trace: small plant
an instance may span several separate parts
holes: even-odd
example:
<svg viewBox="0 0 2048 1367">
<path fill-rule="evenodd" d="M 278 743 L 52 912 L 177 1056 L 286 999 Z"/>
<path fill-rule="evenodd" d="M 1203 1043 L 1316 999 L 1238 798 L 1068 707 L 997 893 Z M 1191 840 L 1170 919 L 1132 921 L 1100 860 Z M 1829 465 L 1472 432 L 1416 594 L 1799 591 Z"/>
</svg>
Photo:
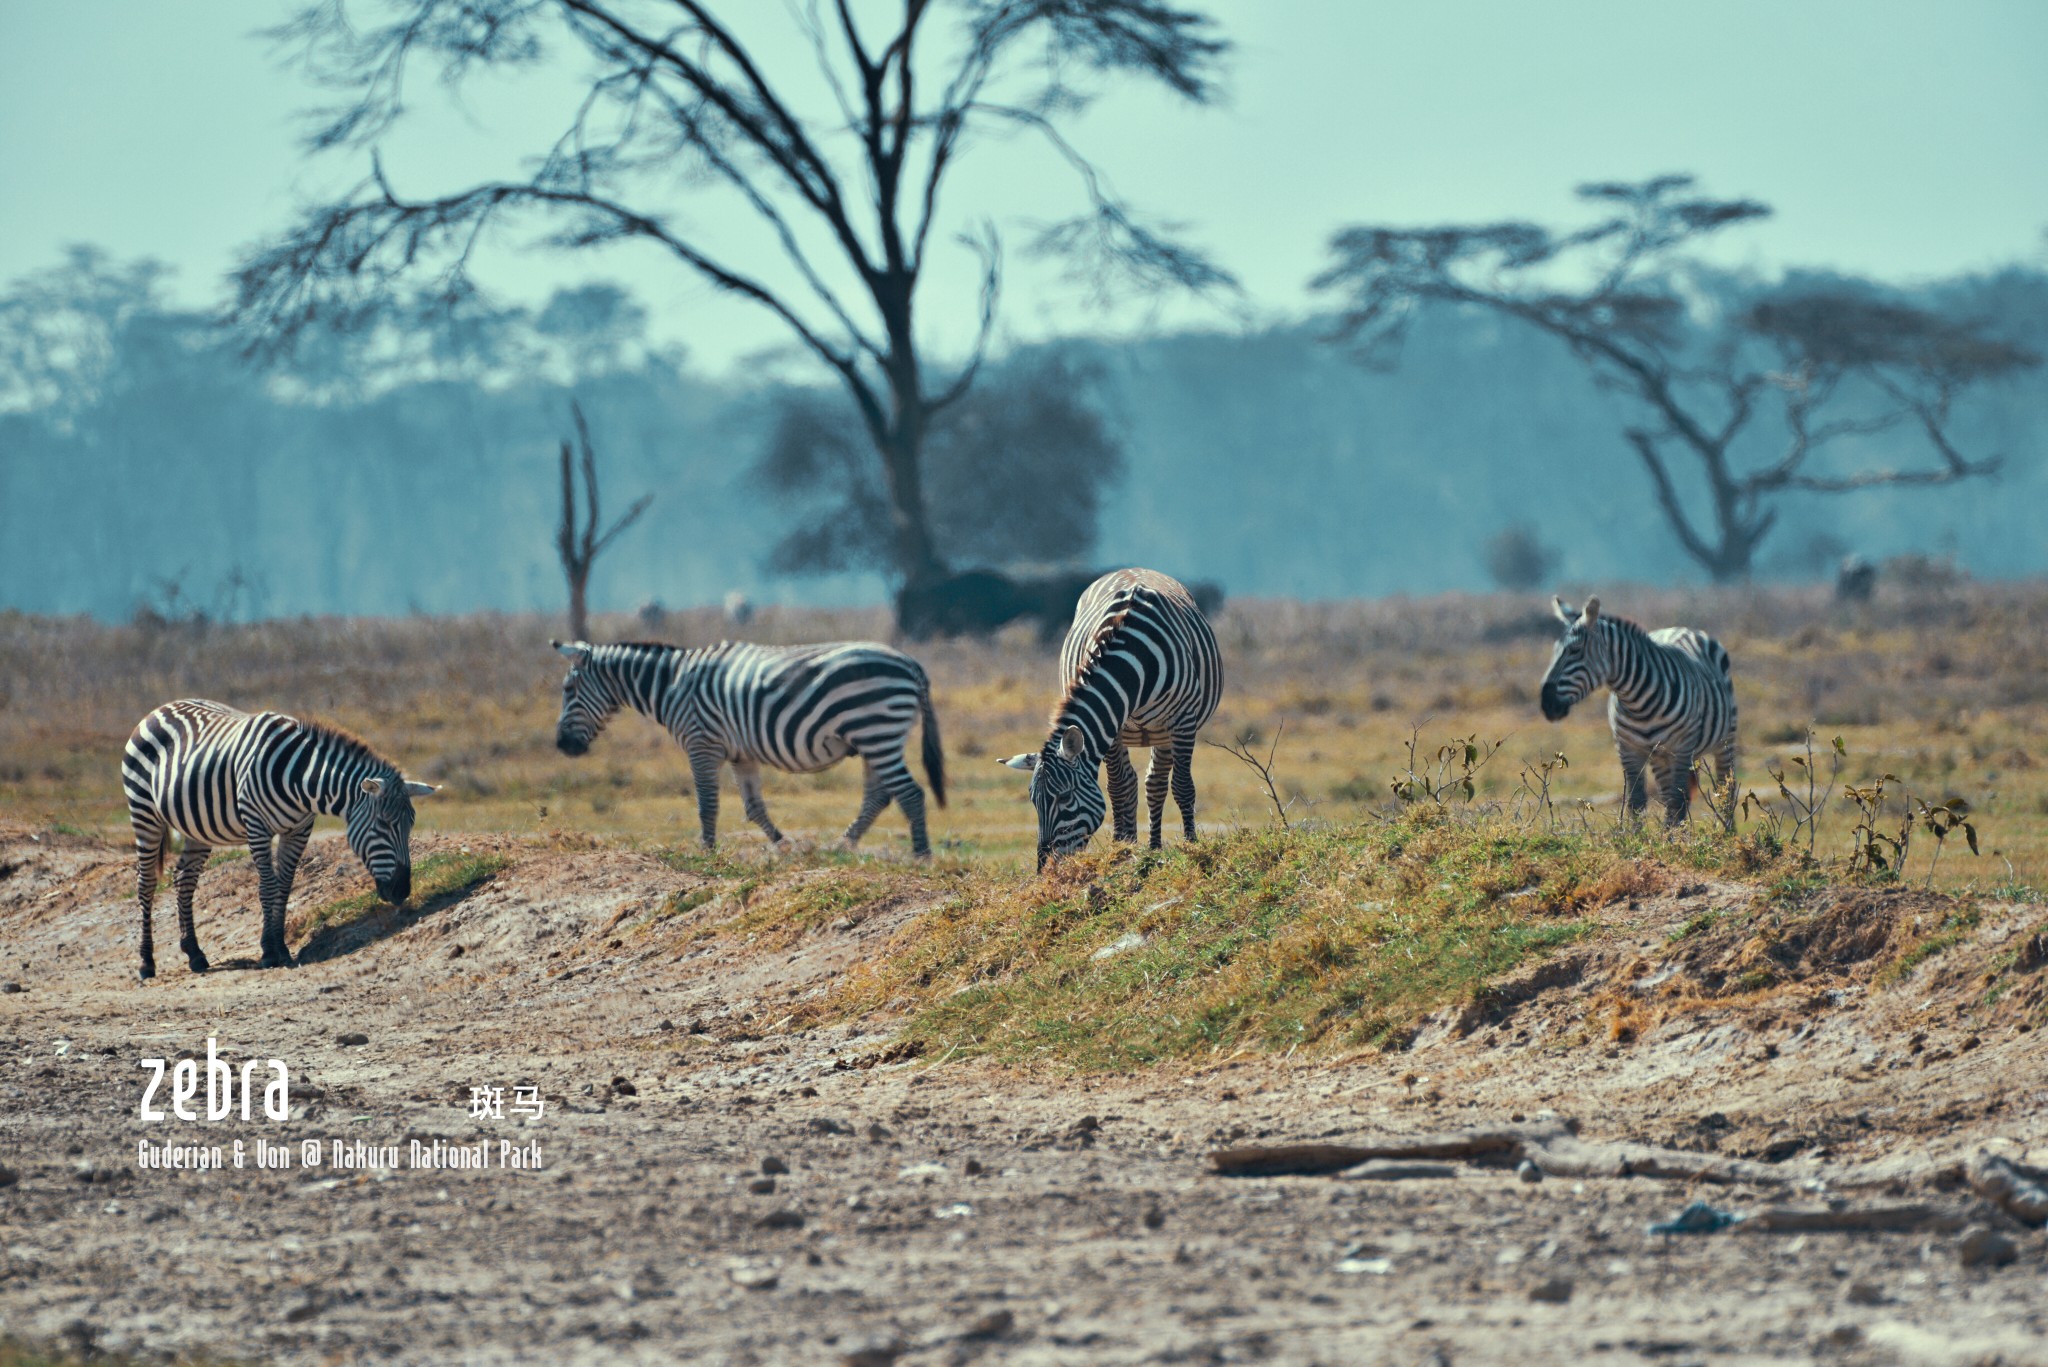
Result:
<svg viewBox="0 0 2048 1367">
<path fill-rule="evenodd" d="M 1868 787 L 1844 786 L 1844 796 L 1857 810 L 1860 818 L 1852 831 L 1851 872 L 1897 875 L 1903 865 L 1911 837 L 1912 819 L 1910 812 L 1893 835 L 1878 824 L 1885 819 L 1886 786 L 1900 781 L 1896 775 L 1888 772 L 1881 775 Z"/>
<path fill-rule="evenodd" d="M 1475 799 L 1477 776 L 1503 747 L 1504 739 L 1482 744 L 1475 735 L 1456 739 L 1437 748 L 1433 768 L 1427 760 L 1419 760 L 1419 728 L 1415 728 L 1406 744 L 1407 764 L 1405 771 L 1392 777 L 1389 786 L 1394 796 L 1405 805 L 1427 801 L 1445 807 L 1447 797 L 1460 796 L 1467 804 Z"/>
<path fill-rule="evenodd" d="M 1767 834 L 1790 849 L 1804 843 L 1803 858 L 1810 863 L 1815 859 L 1818 820 L 1832 798 L 1847 751 L 1842 736 L 1833 737 L 1829 756 L 1830 772 L 1823 788 L 1815 762 L 1813 733 L 1809 728 L 1805 733 L 1805 754 L 1793 756 L 1789 764 L 1799 772 L 1789 781 L 1784 769 L 1767 769 L 1778 788 L 1791 821 L 1790 836 L 1784 835 L 1780 814 L 1753 791 L 1745 795 L 1740 806 L 1745 815 L 1760 815 L 1767 824 Z"/>
<path fill-rule="evenodd" d="M 1962 831 L 1972 854 L 1980 855 L 1977 830 L 1968 819 L 1970 808 L 1968 802 L 1959 796 L 1951 796 L 1941 803 L 1932 804 L 1917 798 L 1910 798 L 1910 819 L 1935 839 L 1935 851 L 1928 870 L 1928 882 L 1931 887 L 1947 837 L 1958 829 Z"/>
<path fill-rule="evenodd" d="M 1551 792 L 1554 776 L 1569 768 L 1569 760 L 1563 751 L 1556 751 L 1547 759 L 1525 762 L 1519 777 L 1523 794 L 1533 803 L 1533 810 L 1543 816 L 1547 829 L 1554 831 L 1556 824 L 1554 803 Z"/>
<path fill-rule="evenodd" d="M 1231 743 L 1208 742 L 1211 746 L 1222 750 L 1243 762 L 1257 774 L 1284 830 L 1292 830 L 1288 810 L 1294 799 L 1283 801 L 1278 792 L 1274 776 L 1273 763 L 1285 726 L 1284 718 L 1279 724 L 1265 760 L 1261 761 L 1250 748 L 1257 740 L 1256 730 L 1247 729 Z"/>
</svg>

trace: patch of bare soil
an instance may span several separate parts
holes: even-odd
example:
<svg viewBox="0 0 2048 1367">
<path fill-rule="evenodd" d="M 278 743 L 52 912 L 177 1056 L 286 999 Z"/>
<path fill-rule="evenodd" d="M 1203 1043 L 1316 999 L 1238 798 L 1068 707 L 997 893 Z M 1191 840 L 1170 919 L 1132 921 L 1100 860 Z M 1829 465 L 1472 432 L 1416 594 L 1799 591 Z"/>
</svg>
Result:
<svg viewBox="0 0 2048 1367">
<path fill-rule="evenodd" d="M 260 1361 L 878 1363 L 1390 1362 L 2048 1362 L 2048 1239 L 1957 1176 L 1981 1152 L 2036 1166 L 2048 1161 L 2048 1069 L 2038 908 L 1987 906 L 1973 925 L 1943 929 L 1950 905 L 1908 892 L 1848 893 L 1798 913 L 1759 908 L 1746 887 L 1651 883 L 1606 910 L 1607 932 L 1424 1024 L 1404 1052 L 1308 1060 L 1247 1057 L 1104 1079 L 1009 1075 L 973 1061 L 900 1060 L 884 1023 L 791 1032 L 791 1015 L 924 909 L 894 898 L 789 942 L 700 934 L 735 911 L 691 875 L 634 852 L 436 836 L 418 849 L 502 853 L 508 868 L 420 914 L 364 916 L 297 971 L 256 971 L 256 890 L 246 860 L 210 870 L 200 892 L 200 931 L 215 971 L 185 971 L 167 895 L 158 905 L 159 978 L 136 983 L 132 870 L 120 850 L 0 831 L 0 981 L 23 989 L 0 996 L 0 1327 L 10 1334 L 152 1355 L 205 1352 Z M 1575 1120 L 1579 1145 L 1621 1140 L 1748 1163 L 1749 1181 L 1554 1174 L 1476 1162 L 1373 1164 L 1319 1176 L 1221 1177 L 1208 1160 L 1218 1146 L 1332 1142 L 1557 1118 Z M 293 1077 L 290 1119 L 142 1122 L 143 1060 L 207 1049 L 229 1059 L 285 1059 Z M 337 841 L 310 852 L 294 906 L 362 893 L 368 881 Z M 440 1146 L 539 1147 L 540 1167 L 417 1168 L 411 1145 Z M 1647 1233 L 1697 1197 L 1732 1215 L 1790 1208 L 1808 1215 L 1697 1234 Z M 222 1149 L 219 1171 L 141 1168 L 137 1142 Z M 1902 1201 L 1929 1211 L 1886 1230 L 1827 1228 L 1830 1202 L 1850 1212 Z M 399 1149 L 397 1164 L 334 1165 L 335 1142 Z M 501 1117 L 473 1115 L 477 1087 L 503 1087 Z M 255 1168 L 257 1140 L 280 1146 L 289 1166 Z M 1902 974 L 1898 967 L 1935 935 L 1947 946 Z M 540 1116 L 515 1114 L 518 1088 L 538 1091 Z"/>
</svg>

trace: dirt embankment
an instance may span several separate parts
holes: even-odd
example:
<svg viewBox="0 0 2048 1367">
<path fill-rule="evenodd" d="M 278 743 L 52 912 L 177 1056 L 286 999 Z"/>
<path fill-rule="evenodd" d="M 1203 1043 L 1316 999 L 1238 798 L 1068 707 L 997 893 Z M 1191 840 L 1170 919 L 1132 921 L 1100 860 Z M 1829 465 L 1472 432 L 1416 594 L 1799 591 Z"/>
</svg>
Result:
<svg viewBox="0 0 2048 1367">
<path fill-rule="evenodd" d="M 639 853 L 471 836 L 421 842 L 470 881 L 403 916 L 367 909 L 293 922 L 297 972 L 256 972 L 255 881 L 245 859 L 210 870 L 199 899 L 211 974 L 185 971 L 167 896 L 158 904 L 158 979 L 136 984 L 132 871 L 119 850 L 0 831 L 0 984 L 1 1057 L 0 1322 L 8 1333 L 99 1348 L 302 1361 L 1115 1362 L 2048 1361 L 2045 1238 L 1942 1177 L 1941 1160 L 1988 1150 L 2036 1166 L 2048 1160 L 2048 1047 L 2040 908 L 1988 905 L 1970 913 L 1913 891 L 1839 892 L 1776 911 L 1746 887 L 1656 875 L 1603 911 L 1603 932 L 1421 1023 L 1405 1051 L 1307 1059 L 1244 1055 L 1109 1077 L 1006 1074 L 972 1061 L 896 1060 L 886 1019 L 793 1031 L 791 1018 L 925 909 L 914 899 L 877 899 L 796 937 L 705 934 L 737 912 L 738 885 L 811 876 L 787 867 L 720 883 Z M 1385 1181 L 1352 1176 L 1221 1179 L 1205 1161 L 1217 1143 L 1330 1140 L 1509 1121 L 1549 1111 L 1575 1119 L 1584 1141 L 1631 1140 L 1761 1162 L 1796 1181 L 1709 1187 L 1621 1176 L 1531 1181 L 1485 1166 Z M 142 1059 L 205 1051 L 209 1034 L 225 1058 L 288 1061 L 294 1108 L 286 1121 L 144 1122 Z M 1830 1197 L 1926 1201 L 2010 1242 L 1968 1262 L 1953 1222 L 1891 1233 L 1647 1235 L 1695 1196 L 1731 1213 Z M 539 1145 L 540 1167 L 304 1166 L 304 1141 L 368 1146 Z M 137 1143 L 203 1146 L 279 1142 L 291 1166 L 195 1171 L 139 1168 Z M 310 853 L 294 906 L 320 907 L 364 892 L 367 881 L 336 841 Z M 1840 1187 L 1842 1174 L 1895 1164 L 1891 1187 Z M 503 1087 L 505 1115 L 472 1115 L 477 1087 Z M 511 1112 L 518 1088 L 539 1093 L 540 1116 Z"/>
</svg>

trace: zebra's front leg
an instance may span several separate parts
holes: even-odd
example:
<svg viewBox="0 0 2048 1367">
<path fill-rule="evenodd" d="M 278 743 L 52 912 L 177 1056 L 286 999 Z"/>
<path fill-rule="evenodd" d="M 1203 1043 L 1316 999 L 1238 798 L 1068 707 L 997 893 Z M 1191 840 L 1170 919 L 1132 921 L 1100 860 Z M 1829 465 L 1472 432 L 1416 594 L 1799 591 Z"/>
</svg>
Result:
<svg viewBox="0 0 2048 1367">
<path fill-rule="evenodd" d="M 853 850 L 888 804 L 890 796 L 876 763 L 864 757 L 863 801 L 855 819 L 842 836 L 842 845 L 849 851 Z"/>
<path fill-rule="evenodd" d="M 1647 758 L 1644 754 L 1624 749 L 1618 752 L 1624 780 L 1624 790 L 1623 795 L 1625 816 L 1631 823 L 1646 810 L 1648 799 L 1643 773 Z"/>
<path fill-rule="evenodd" d="M 1175 735 L 1171 787 L 1175 802 L 1183 817 L 1185 839 L 1190 842 L 1196 841 L 1196 790 L 1192 774 L 1192 760 L 1197 738 L 1195 733 L 1191 731 Z"/>
<path fill-rule="evenodd" d="M 1679 751 L 1667 757 L 1664 768 L 1659 773 L 1667 827 L 1683 826 L 1689 815 L 1692 788 L 1697 780 L 1694 755 Z"/>
<path fill-rule="evenodd" d="M 179 947 L 185 954 L 191 971 L 197 973 L 207 972 L 210 966 L 197 941 L 193 910 L 196 889 L 211 853 L 210 848 L 188 843 L 178 859 L 174 874 L 174 883 L 180 936 Z"/>
<path fill-rule="evenodd" d="M 280 885 L 271 855 L 272 833 L 266 828 L 251 822 L 247 837 L 252 860 L 258 871 L 262 906 L 261 957 L 259 966 L 263 968 L 297 967 L 286 945 L 284 931 L 286 890 Z"/>
<path fill-rule="evenodd" d="M 146 827 L 138 823 L 135 836 L 137 867 L 137 892 L 140 922 L 140 955 L 139 978 L 144 981 L 153 978 L 156 972 L 153 953 L 152 909 L 162 864 L 164 846 L 168 839 L 168 832 L 158 827 Z"/>
<path fill-rule="evenodd" d="M 747 817 L 762 830 L 772 845 L 781 848 L 786 844 L 786 839 L 770 818 L 761 793 L 761 776 L 758 764 L 753 761 L 733 760 L 733 766 L 743 800 L 743 808 Z"/>
<path fill-rule="evenodd" d="M 1138 778 L 1126 745 L 1120 739 L 1109 749 L 1104 759 L 1108 780 L 1107 786 L 1112 816 L 1113 837 L 1116 841 L 1134 843 L 1137 837 L 1138 793 Z"/>
<path fill-rule="evenodd" d="M 720 800 L 720 770 L 724 757 L 713 749 L 691 749 L 688 753 L 699 814 L 702 845 L 707 851 L 715 850 Z"/>
<path fill-rule="evenodd" d="M 1152 748 L 1145 779 L 1145 792 L 1150 822 L 1150 849 L 1161 849 L 1163 842 L 1163 816 L 1170 778 L 1177 754 L 1175 743 L 1170 739 Z"/>
</svg>

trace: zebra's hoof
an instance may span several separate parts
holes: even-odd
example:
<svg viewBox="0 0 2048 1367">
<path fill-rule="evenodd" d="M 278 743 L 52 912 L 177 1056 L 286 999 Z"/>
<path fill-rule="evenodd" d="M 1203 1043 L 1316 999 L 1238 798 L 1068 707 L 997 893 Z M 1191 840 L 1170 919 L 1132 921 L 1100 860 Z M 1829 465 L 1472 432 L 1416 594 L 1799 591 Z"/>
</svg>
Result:
<svg viewBox="0 0 2048 1367">
<path fill-rule="evenodd" d="M 210 962 L 197 945 L 180 946 L 186 955 L 190 971 L 197 973 L 205 973 L 210 969 Z"/>
<path fill-rule="evenodd" d="M 156 970 L 153 960 L 144 958 L 139 969 L 139 980 L 146 981 L 156 977 Z"/>
<path fill-rule="evenodd" d="M 267 950 L 260 961 L 259 967 L 264 969 L 281 968 L 297 968 L 297 964 L 288 951 L 278 949 Z"/>
</svg>

